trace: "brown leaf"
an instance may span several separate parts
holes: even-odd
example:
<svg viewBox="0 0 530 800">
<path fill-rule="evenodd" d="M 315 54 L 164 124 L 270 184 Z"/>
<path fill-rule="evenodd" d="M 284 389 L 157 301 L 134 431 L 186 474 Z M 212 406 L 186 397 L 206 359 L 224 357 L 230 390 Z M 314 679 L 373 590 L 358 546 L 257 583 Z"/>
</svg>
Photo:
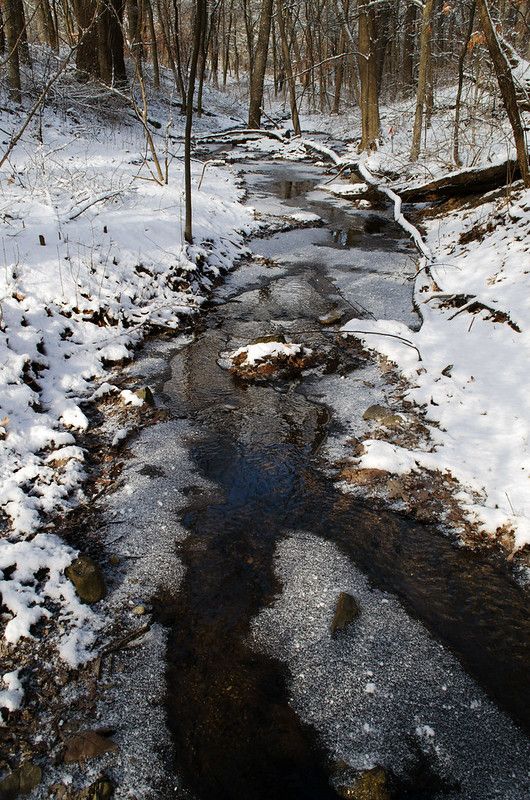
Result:
<svg viewBox="0 0 530 800">
<path fill-rule="evenodd" d="M 119 749 L 116 743 L 95 731 L 82 731 L 66 741 L 66 749 L 63 759 L 65 763 L 81 763 L 85 761 L 102 755 L 109 752 L 115 752 Z"/>
</svg>

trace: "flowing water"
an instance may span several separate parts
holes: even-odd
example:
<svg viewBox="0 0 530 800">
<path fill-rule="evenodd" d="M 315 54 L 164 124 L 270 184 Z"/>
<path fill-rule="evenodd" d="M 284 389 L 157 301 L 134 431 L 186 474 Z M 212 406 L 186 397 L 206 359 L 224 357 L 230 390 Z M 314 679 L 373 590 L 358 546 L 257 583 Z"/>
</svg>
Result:
<svg viewBox="0 0 530 800">
<path fill-rule="evenodd" d="M 169 628 L 167 710 L 175 747 L 176 771 L 188 796 L 201 800 L 333 798 L 360 768 L 383 764 L 393 798 L 522 798 L 530 796 L 526 731 L 530 730 L 530 629 L 525 594 L 502 565 L 456 546 L 434 528 L 376 510 L 339 491 L 324 467 L 325 458 L 341 452 L 368 403 L 384 399 L 382 381 L 356 348 L 319 324 L 318 317 L 337 307 L 348 317 L 390 316 L 418 326 L 412 303 L 413 250 L 386 210 L 358 210 L 316 188 L 325 177 L 319 167 L 249 161 L 245 166 L 250 200 L 268 223 L 302 210 L 322 217 L 310 228 L 265 233 L 251 242 L 254 257 L 240 266 L 217 292 L 196 335 L 185 347 L 162 352 L 167 366 L 160 391 L 166 406 L 189 428 L 185 444 L 191 465 L 186 508 L 174 510 L 187 532 L 177 547 L 186 572 L 178 590 L 158 596 L 157 616 Z M 220 362 L 220 355 L 261 335 L 279 332 L 321 353 L 320 364 L 303 378 L 279 378 L 252 384 L 235 379 Z M 328 632 L 335 600 L 342 588 L 354 592 L 361 605 L 361 619 L 334 641 Z"/>
</svg>

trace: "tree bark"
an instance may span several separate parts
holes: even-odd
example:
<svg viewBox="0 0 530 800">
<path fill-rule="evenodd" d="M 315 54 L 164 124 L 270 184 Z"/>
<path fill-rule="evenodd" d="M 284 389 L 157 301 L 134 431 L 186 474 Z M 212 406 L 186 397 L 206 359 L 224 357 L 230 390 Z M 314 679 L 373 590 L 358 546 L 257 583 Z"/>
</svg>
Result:
<svg viewBox="0 0 530 800">
<path fill-rule="evenodd" d="M 295 79 L 293 74 L 284 16 L 282 6 L 282 0 L 277 0 L 277 14 L 278 28 L 281 41 L 284 68 L 289 91 L 291 114 L 295 135 L 301 135 L 301 129 L 297 104 Z"/>
<path fill-rule="evenodd" d="M 98 41 L 96 17 L 97 13 L 95 0 L 74 0 L 74 12 L 78 29 L 78 47 L 76 53 L 76 67 L 81 77 L 85 80 L 99 76 Z"/>
<path fill-rule="evenodd" d="M 476 0 L 472 0 L 469 15 L 469 22 L 465 40 L 463 44 L 459 59 L 458 72 L 458 86 L 455 107 L 455 112 L 453 142 L 453 158 L 455 165 L 460 167 L 462 164 L 459 145 L 460 137 L 460 124 L 461 102 L 464 79 L 464 67 L 469 45 L 473 31 L 476 9 Z"/>
</svg>

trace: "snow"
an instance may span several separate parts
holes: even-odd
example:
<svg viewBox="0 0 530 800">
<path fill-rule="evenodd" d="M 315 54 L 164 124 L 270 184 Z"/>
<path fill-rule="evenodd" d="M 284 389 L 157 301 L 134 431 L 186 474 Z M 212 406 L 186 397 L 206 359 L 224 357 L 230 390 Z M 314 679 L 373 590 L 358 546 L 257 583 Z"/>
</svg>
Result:
<svg viewBox="0 0 530 800">
<path fill-rule="evenodd" d="M 19 677 L 20 670 L 17 670 L 3 674 L 0 686 L 3 684 L 6 688 L 0 690 L 0 727 L 2 724 L 3 717 L 2 712 L 3 709 L 11 712 L 19 709 L 22 703 L 24 695 L 24 689 L 21 681 Z"/>
<path fill-rule="evenodd" d="M 258 343 L 239 348 L 231 353 L 229 357 L 233 362 L 242 355 L 245 355 L 245 359 L 241 362 L 240 366 L 251 366 L 264 361 L 277 359 L 282 357 L 287 358 L 293 357 L 300 354 L 303 349 L 301 345 L 293 343 L 271 342 L 266 343 Z"/>
<path fill-rule="evenodd" d="M 120 396 L 125 405 L 130 405 L 136 407 L 140 407 L 144 405 L 144 400 L 136 394 L 130 390 L 124 390 L 120 392 Z"/>
<path fill-rule="evenodd" d="M 0 274 L 0 301 L 2 316 L 0 335 L 0 506 L 14 535 L 25 536 L 38 530 L 44 514 L 67 509 L 78 501 L 83 468 L 55 471 L 48 455 L 58 448 L 75 444 L 75 435 L 89 429 L 89 420 L 82 406 L 100 383 L 107 388 L 108 367 L 130 359 L 149 327 L 177 328 L 199 310 L 213 281 L 230 267 L 243 249 L 243 234 L 254 227 L 251 211 L 239 204 L 241 193 L 234 174 L 225 167 L 210 166 L 194 199 L 195 244 L 188 248 L 182 240 L 183 178 L 181 159 L 171 161 L 168 186 L 141 179 L 147 171 L 138 155 L 144 148 L 141 126 L 128 121 L 97 119 L 77 123 L 74 115 L 47 108 L 42 119 L 42 143 L 37 140 L 38 127 L 27 133 L 0 174 L 0 216 L 4 223 L 3 268 Z M 20 118 L 13 113 L 5 121 L 15 131 Z M 200 164 L 194 164 L 195 185 L 200 177 Z M 153 114 L 164 114 L 163 103 Z"/>
<path fill-rule="evenodd" d="M 73 585 L 66 577 L 64 573 L 78 553 L 63 543 L 56 535 L 39 532 L 31 541 L 12 542 L 0 539 L 0 592 L 7 619 L 3 636 L 9 644 L 16 645 L 21 638 L 33 638 L 32 628 L 41 621 L 52 617 L 52 609 L 59 608 L 58 617 L 67 629 L 65 635 L 57 638 L 57 647 L 60 655 L 71 667 L 79 666 L 91 657 L 90 649 L 95 642 L 96 634 L 102 623 L 94 611 L 81 603 L 77 596 Z"/>
<path fill-rule="evenodd" d="M 501 529 L 513 532 L 514 551 L 530 544 L 530 452 L 529 437 L 530 403 L 527 390 L 527 367 L 530 357 L 530 337 L 527 321 L 530 317 L 530 282 L 525 237 L 530 220 L 530 191 L 517 193 L 508 208 L 504 198 L 452 214 L 428 224 L 427 242 L 435 253 L 429 275 L 423 270 L 417 278 L 415 296 L 424 320 L 420 332 L 414 333 L 405 325 L 388 320 L 369 323 L 353 319 L 342 328 L 346 332 L 358 329 L 369 330 L 372 335 L 357 334 L 364 344 L 396 363 L 411 386 L 404 396 L 425 411 L 435 446 L 435 452 L 409 452 L 388 443 L 368 439 L 360 464 L 364 467 L 379 468 L 398 473 L 422 467 L 452 474 L 461 484 L 460 502 L 471 521 L 492 536 Z M 479 224 L 482 232 L 478 240 L 462 236 Z M 466 298 L 465 307 L 446 302 L 454 297 Z M 377 334 L 391 334 L 407 340 L 417 351 L 397 338 Z M 494 311 L 507 317 L 492 317 Z"/>
<path fill-rule="evenodd" d="M 57 513 L 67 513 L 85 499 L 81 488 L 86 477 L 85 452 L 78 437 L 90 430 L 89 404 L 115 394 L 127 405 L 143 405 L 132 386 L 122 392 L 112 383 L 111 370 L 131 360 L 146 334 L 155 327 L 175 332 L 197 314 L 216 280 L 245 252 L 244 236 L 256 227 L 252 211 L 241 204 L 242 194 L 236 173 L 229 167 L 210 165 L 198 190 L 203 165 L 194 161 L 194 244 L 188 247 L 183 240 L 183 158 L 171 156 L 167 186 L 150 181 L 142 127 L 109 100 L 100 107 L 89 94 L 82 98 L 83 108 L 61 108 L 61 92 L 57 96 L 59 105 L 44 108 L 41 119 L 30 125 L 0 173 L 0 215 L 3 225 L 0 283 L 0 552 L 0 591 L 5 612 L 0 632 L 12 662 L 19 665 L 17 650 L 24 638 L 35 637 L 54 648 L 64 663 L 76 668 L 93 657 L 104 620 L 103 611 L 81 604 L 64 571 L 78 553 L 43 528 Z M 3 133 L 8 139 L 25 119 L 23 110 L 4 115 Z M 162 94 L 151 110 L 154 118 L 167 116 L 168 98 Z M 204 128 L 227 125 L 223 115 L 198 123 Z M 112 445 L 118 445 L 130 430 L 126 427 L 116 431 Z M 8 691 L 13 705 L 14 677 L 0 695 L 4 703 Z M 177 137 L 183 124 L 180 115 L 171 127 Z M 32 652 L 37 660 L 40 646 L 36 641 Z M 76 97 L 84 91 L 76 84 Z"/>
</svg>

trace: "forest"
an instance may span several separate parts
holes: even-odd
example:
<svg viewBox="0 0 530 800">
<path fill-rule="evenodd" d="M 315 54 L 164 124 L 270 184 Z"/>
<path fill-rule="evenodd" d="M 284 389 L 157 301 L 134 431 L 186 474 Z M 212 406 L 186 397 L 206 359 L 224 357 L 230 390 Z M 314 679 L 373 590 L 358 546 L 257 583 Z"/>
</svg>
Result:
<svg viewBox="0 0 530 800">
<path fill-rule="evenodd" d="M 530 798 L 530 489 L 530 0 L 0 0 L 0 800 L 170 800 L 490 800 Z"/>
</svg>

